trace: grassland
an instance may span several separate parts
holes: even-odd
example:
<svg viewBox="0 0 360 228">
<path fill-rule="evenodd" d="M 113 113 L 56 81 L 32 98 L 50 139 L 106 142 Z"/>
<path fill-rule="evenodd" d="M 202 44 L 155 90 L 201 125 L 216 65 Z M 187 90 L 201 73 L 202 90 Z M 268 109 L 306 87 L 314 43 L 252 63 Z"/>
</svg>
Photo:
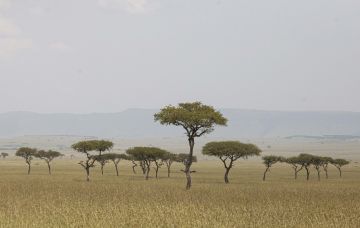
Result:
<svg viewBox="0 0 360 228">
<path fill-rule="evenodd" d="M 161 169 L 160 180 L 152 179 L 145 181 L 140 172 L 134 176 L 129 163 L 121 162 L 120 177 L 116 177 L 113 167 L 109 163 L 105 170 L 103 177 L 97 167 L 92 170 L 90 183 L 85 182 L 84 172 L 75 160 L 59 160 L 54 163 L 52 176 L 47 175 L 46 165 L 41 161 L 35 161 L 31 176 L 26 175 L 26 166 L 22 160 L 0 160 L 0 227 L 7 227 L 360 227 L 360 169 L 355 163 L 343 169 L 343 179 L 339 179 L 335 168 L 329 169 L 330 179 L 317 182 L 315 172 L 312 169 L 312 179 L 307 183 L 303 172 L 297 181 L 293 180 L 291 168 L 285 165 L 274 166 L 265 183 L 261 181 L 263 167 L 259 161 L 240 161 L 231 172 L 229 186 L 223 183 L 223 168 L 218 161 L 205 161 L 195 164 L 194 169 L 198 172 L 193 175 L 193 188 L 189 191 L 184 190 L 185 180 L 178 164 L 173 167 L 174 172 L 171 178 L 167 178 L 165 168 Z"/>
</svg>

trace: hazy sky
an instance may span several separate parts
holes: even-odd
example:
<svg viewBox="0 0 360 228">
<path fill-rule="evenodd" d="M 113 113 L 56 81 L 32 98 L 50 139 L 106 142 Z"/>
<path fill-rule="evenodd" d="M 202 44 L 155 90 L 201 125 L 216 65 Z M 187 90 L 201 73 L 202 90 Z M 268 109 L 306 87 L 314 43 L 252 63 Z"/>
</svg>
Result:
<svg viewBox="0 0 360 228">
<path fill-rule="evenodd" d="M 130 108 L 158 108 L 164 105 L 187 101 L 199 100 L 217 107 L 275 110 L 339 110 L 360 111 L 360 0 L 160 0 L 0 0 L 0 112 L 14 111 L 57 112 L 115 112 Z"/>
</svg>

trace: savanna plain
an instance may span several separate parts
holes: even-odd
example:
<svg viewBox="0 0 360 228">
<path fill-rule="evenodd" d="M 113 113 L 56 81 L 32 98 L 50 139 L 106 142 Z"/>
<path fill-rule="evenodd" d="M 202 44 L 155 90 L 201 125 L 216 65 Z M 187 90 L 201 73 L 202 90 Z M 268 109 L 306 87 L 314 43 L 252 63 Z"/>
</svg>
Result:
<svg viewBox="0 0 360 228">
<path fill-rule="evenodd" d="M 158 179 L 154 178 L 153 169 L 149 181 L 145 180 L 138 166 L 137 174 L 133 174 L 130 162 L 121 161 L 119 167 L 120 177 L 116 176 L 112 163 L 105 165 L 105 174 L 101 175 L 100 168 L 96 167 L 91 170 L 91 182 L 85 182 L 85 173 L 78 163 L 82 156 L 74 157 L 66 156 L 53 162 L 53 174 L 48 176 L 46 164 L 40 160 L 33 160 L 32 173 L 28 176 L 25 161 L 12 156 L 0 161 L 0 227 L 360 227 L 360 175 L 359 156 L 360 142 L 292 142 L 284 141 L 258 142 L 263 148 L 263 155 L 290 155 L 302 152 L 343 157 L 352 161 L 350 165 L 343 168 L 343 177 L 339 179 L 339 173 L 335 167 L 329 167 L 329 180 L 322 171 L 321 181 L 317 181 L 316 170 L 311 168 L 311 179 L 306 181 L 304 170 L 300 172 L 298 180 L 294 180 L 293 171 L 289 165 L 277 164 L 272 167 L 266 181 L 261 180 L 265 168 L 259 158 L 238 161 L 230 173 L 230 184 L 225 184 L 223 180 L 224 168 L 219 160 L 211 160 L 205 157 L 200 157 L 199 162 L 193 164 L 193 185 L 190 191 L 185 191 L 185 179 L 181 164 L 175 163 L 172 168 L 171 178 L 167 177 L 166 167 L 162 167 Z M 174 150 L 186 149 L 186 141 L 183 148 L 177 147 L 177 142 L 183 142 L 176 140 Z M 169 147 L 173 144 L 169 142 L 164 147 Z M 46 141 L 38 145 L 46 146 Z M 124 146 L 135 142 L 123 143 Z"/>
</svg>

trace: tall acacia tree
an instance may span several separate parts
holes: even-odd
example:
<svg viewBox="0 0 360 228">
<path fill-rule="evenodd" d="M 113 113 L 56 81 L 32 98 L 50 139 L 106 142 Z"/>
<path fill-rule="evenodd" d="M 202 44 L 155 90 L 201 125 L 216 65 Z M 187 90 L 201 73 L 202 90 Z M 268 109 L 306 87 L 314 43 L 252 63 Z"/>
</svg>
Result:
<svg viewBox="0 0 360 228">
<path fill-rule="evenodd" d="M 155 121 L 159 122 L 163 125 L 169 125 L 180 126 L 185 130 L 189 145 L 190 151 L 189 149 L 188 159 L 186 163 L 184 172 L 187 179 L 186 188 L 188 191 L 191 187 L 191 167 L 193 160 L 192 161 L 194 150 L 195 142 L 195 138 L 211 133 L 216 125 L 226 126 L 227 120 L 220 112 L 216 110 L 211 106 L 205 105 L 200 102 L 195 102 L 191 103 L 181 103 L 177 106 L 167 106 L 163 108 L 160 112 L 154 115 Z"/>
<path fill-rule="evenodd" d="M 49 175 L 51 175 L 51 165 L 50 165 L 52 161 L 56 158 L 63 156 L 64 155 L 59 152 L 50 150 L 48 151 L 41 150 L 36 153 L 35 157 L 39 158 L 43 160 L 47 163 Z"/>
<path fill-rule="evenodd" d="M 167 151 L 154 147 L 135 147 L 127 150 L 126 153 L 131 156 L 145 165 L 145 179 L 148 180 L 150 171 L 151 165 L 153 162 L 155 163 L 163 157 L 167 152 Z M 159 168 L 157 163 L 156 173 L 156 177 Z"/>
<path fill-rule="evenodd" d="M 302 162 L 301 162 L 299 157 L 292 157 L 285 159 L 285 162 L 291 165 L 294 171 L 294 176 L 295 180 L 297 179 L 298 175 L 298 173 L 302 170 L 303 170 L 304 167 Z"/>
<path fill-rule="evenodd" d="M 269 155 L 270 156 L 265 156 L 261 159 L 263 159 L 263 163 L 266 167 L 265 171 L 263 175 L 263 181 L 267 180 L 266 179 L 266 175 L 268 171 L 269 171 L 272 166 L 273 165 L 277 163 L 277 162 L 281 162 L 285 160 L 284 158 L 279 156 Z"/>
<path fill-rule="evenodd" d="M 26 163 L 28 166 L 28 175 L 30 174 L 31 170 L 31 162 L 36 155 L 37 151 L 37 149 L 33 148 L 26 147 L 22 147 L 18 149 L 15 154 L 17 156 L 24 158 Z"/>
<path fill-rule="evenodd" d="M 90 154 L 90 152 L 95 150 L 96 147 L 94 141 L 80 141 L 80 142 L 73 144 L 72 147 L 75 150 L 80 153 L 82 153 L 86 155 L 86 160 L 84 161 L 80 161 L 79 164 L 85 169 L 86 173 L 86 181 L 90 181 L 90 168 L 94 167 L 94 164 L 96 160 L 96 158 L 95 156 Z"/>
<path fill-rule="evenodd" d="M 341 168 L 344 166 L 349 164 L 350 162 L 344 159 L 335 159 L 331 161 L 331 164 L 335 166 L 338 170 L 340 175 L 340 179 L 342 176 L 342 172 Z"/>
<path fill-rule="evenodd" d="M 95 150 L 99 153 L 97 157 L 96 158 L 97 162 L 100 164 L 101 170 L 102 175 L 103 175 L 103 171 L 105 164 L 109 161 L 102 156 L 104 151 L 110 151 L 113 147 L 114 146 L 113 142 L 105 140 L 93 140 L 92 142 L 94 145 L 94 150 Z"/>
<path fill-rule="evenodd" d="M 240 158 L 246 159 L 251 156 L 260 156 L 261 151 L 256 145 L 250 144 L 245 144 L 238 141 L 224 141 L 220 142 L 211 142 L 206 144 L 203 148 L 202 153 L 205 155 L 218 157 L 223 163 L 225 168 L 225 172 L 224 179 L 225 183 L 229 183 L 228 175 L 231 169 L 234 165 L 233 163 Z"/>
</svg>

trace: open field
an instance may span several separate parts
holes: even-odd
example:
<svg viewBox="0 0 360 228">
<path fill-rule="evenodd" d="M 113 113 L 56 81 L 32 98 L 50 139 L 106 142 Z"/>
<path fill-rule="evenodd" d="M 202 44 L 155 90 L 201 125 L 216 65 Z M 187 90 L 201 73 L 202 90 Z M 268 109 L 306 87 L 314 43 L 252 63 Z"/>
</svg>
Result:
<svg viewBox="0 0 360 228">
<path fill-rule="evenodd" d="M 9 159 L 0 161 L 0 227 L 174 227 L 360 227 L 360 167 L 353 163 L 343 169 L 343 179 L 338 178 L 337 170 L 331 166 L 329 170 L 330 178 L 317 182 L 315 170 L 312 170 L 311 180 L 307 183 L 303 172 L 297 181 L 293 180 L 293 173 L 291 168 L 285 165 L 275 165 L 269 174 L 266 182 L 260 181 L 264 168 L 258 160 L 239 161 L 231 172 L 229 186 L 223 183 L 223 168 L 219 161 L 204 161 L 194 164 L 193 187 L 190 191 L 184 191 L 185 179 L 183 173 L 179 172 L 182 167 L 178 164 L 174 164 L 172 177 L 167 179 L 165 167 L 160 172 L 160 179 L 145 181 L 138 168 L 138 174 L 133 175 L 129 162 L 120 162 L 120 177 L 116 177 L 112 164 L 105 166 L 105 175 L 101 176 L 98 166 L 92 170 L 90 183 L 85 182 L 85 174 L 81 167 L 77 164 L 77 160 L 60 160 L 53 162 L 53 176 L 47 175 L 47 169 L 44 161 L 34 160 L 32 174 L 26 175 L 25 161 Z"/>
</svg>

